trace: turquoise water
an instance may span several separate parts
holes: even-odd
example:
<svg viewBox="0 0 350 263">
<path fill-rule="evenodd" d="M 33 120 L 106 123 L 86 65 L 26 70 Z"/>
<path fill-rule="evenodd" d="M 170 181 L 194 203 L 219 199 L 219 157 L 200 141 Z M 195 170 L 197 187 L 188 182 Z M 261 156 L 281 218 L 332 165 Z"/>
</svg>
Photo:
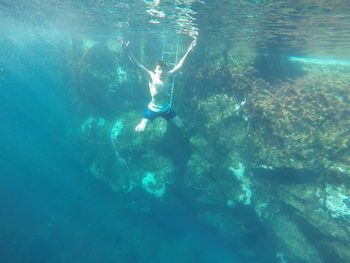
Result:
<svg viewBox="0 0 350 263">
<path fill-rule="evenodd" d="M 64 62 L 57 50 L 57 45 L 36 37 L 29 43 L 24 39 L 15 45 L 8 39 L 1 41 L 1 99 L 0 112 L 1 116 L 0 137 L 1 150 L 0 154 L 1 180 L 0 188 L 1 262 L 218 262 L 236 262 L 259 261 L 249 250 L 249 242 L 229 239 L 219 235 L 216 230 L 197 221 L 195 208 L 191 198 L 180 192 L 173 193 L 164 201 L 159 201 L 141 192 L 126 196 L 116 194 L 105 184 L 95 180 L 80 161 L 80 155 L 84 146 L 79 143 L 79 135 L 73 131 L 79 125 L 81 120 L 75 108 L 70 76 L 64 69 Z"/>
<path fill-rule="evenodd" d="M 0 161 L 2 182 L 0 186 L 1 214 L 0 220 L 1 228 L 0 244 L 1 250 L 0 262 L 198 262 L 214 262 L 218 257 L 224 262 L 236 262 L 236 254 L 232 248 L 243 245 L 221 238 L 212 228 L 196 223 L 196 216 L 186 198 L 180 194 L 173 195 L 167 202 L 161 202 L 137 193 L 132 196 L 118 196 L 105 185 L 93 179 L 79 161 L 79 155 L 82 149 L 79 143 L 73 144 L 66 141 L 67 135 L 78 120 L 69 90 L 69 76 L 63 75 L 59 77 L 54 73 L 61 70 L 62 64 L 51 45 L 38 42 L 35 47 L 25 45 L 20 48 L 2 44 L 1 61 L 6 70 L 2 71 L 1 87 L 1 156 Z M 6 59 L 9 53 L 22 55 L 11 60 Z M 74 142 L 76 135 L 71 134 L 70 140 Z M 9 65 L 13 67 L 13 71 L 9 71 Z"/>
<path fill-rule="evenodd" d="M 294 57 L 289 57 L 290 60 L 293 61 L 305 63 L 311 64 L 330 65 L 341 65 L 348 66 L 350 65 L 350 61 L 349 60 L 333 59 L 312 58 Z"/>
<path fill-rule="evenodd" d="M 123 90 L 115 92 L 111 82 L 108 98 L 97 88 L 98 83 L 91 82 L 87 90 L 76 87 L 76 79 L 81 65 L 72 65 L 83 51 L 73 47 L 85 39 L 88 46 L 91 39 L 105 43 L 109 43 L 119 37 L 130 39 L 137 49 L 144 41 L 148 55 L 144 62 L 149 65 L 160 57 L 160 51 L 168 42 L 173 50 L 177 39 L 186 44 L 197 38 L 200 51 L 205 50 L 206 45 L 217 45 L 219 51 L 222 46 L 249 38 L 256 42 L 262 52 L 276 52 L 298 62 L 349 65 L 348 40 L 348 23 L 339 23 L 338 32 L 333 32 L 334 21 L 327 27 L 320 27 L 318 32 L 332 31 L 332 38 L 320 35 L 308 38 L 307 32 L 297 35 L 290 35 L 297 23 L 292 23 L 297 16 L 300 20 L 309 14 L 304 10 L 301 16 L 289 12 L 283 1 L 237 1 L 238 6 L 230 5 L 230 1 L 125 1 L 4 1 L 0 2 L 0 175 L 0 262 L 8 263 L 19 262 L 131 262 L 231 263 L 252 262 L 262 263 L 284 262 L 283 256 L 277 256 L 279 251 L 272 243 L 273 238 L 262 223 L 252 213 L 243 206 L 235 210 L 227 210 L 226 204 L 222 206 L 195 202 L 196 192 L 187 192 L 176 184 L 172 185 L 163 199 L 156 198 L 140 188 L 125 194 L 115 192 L 105 181 L 96 179 L 89 171 L 88 154 L 94 152 L 79 133 L 82 122 L 90 114 L 95 113 L 100 116 L 111 116 L 120 114 L 131 105 L 141 113 L 148 100 L 148 92 L 133 89 L 140 83 L 135 75 L 129 78 Z M 171 139 L 161 145 L 177 166 L 176 171 L 179 181 L 183 175 L 186 158 L 191 150 L 177 135 L 167 134 Z M 242 234 L 228 234 L 202 220 L 198 217 L 204 211 L 214 214 L 218 211 L 230 218 L 237 218 L 232 224 L 241 224 L 250 229 Z M 90 62 L 100 62 L 102 67 L 108 66 L 109 54 L 103 54 L 97 50 L 100 57 L 92 57 Z M 274 22 L 285 19 L 284 27 L 280 26 L 276 32 Z M 81 109 L 76 97 L 83 97 L 86 107 Z M 193 54 L 192 63 L 201 62 L 200 55 Z M 129 63 L 126 57 L 119 57 L 124 64 Z M 266 9 L 270 9 L 264 17 L 260 13 Z M 338 39 L 336 48 L 329 45 Z M 264 2 L 271 2 L 271 5 L 261 6 Z M 315 19 L 319 24 L 323 24 L 322 19 Z M 272 20 L 267 19 L 273 13 Z"/>
</svg>

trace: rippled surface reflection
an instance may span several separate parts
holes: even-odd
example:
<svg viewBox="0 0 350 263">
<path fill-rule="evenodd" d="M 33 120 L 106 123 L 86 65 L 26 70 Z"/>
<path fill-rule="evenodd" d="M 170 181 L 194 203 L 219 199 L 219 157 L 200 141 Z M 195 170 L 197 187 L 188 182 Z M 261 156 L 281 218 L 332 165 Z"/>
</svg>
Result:
<svg viewBox="0 0 350 263">
<path fill-rule="evenodd" d="M 147 37 L 148 34 L 179 35 L 209 40 L 227 45 L 233 42 L 248 42 L 263 51 L 273 51 L 291 54 L 317 54 L 325 57 L 350 58 L 350 6 L 347 0 L 326 1 L 322 0 L 271 1 L 263 0 L 206 0 L 128 0 L 120 1 L 98 0 L 83 1 L 63 0 L 21 0 L 17 1 L 3 0 L 0 4 L 0 16 L 1 30 L 8 33 L 13 31 L 13 27 L 36 31 L 40 28 L 47 33 L 53 31 L 77 36 L 82 35 L 91 35 L 95 37 L 112 38 L 122 35 L 133 38 Z"/>
<path fill-rule="evenodd" d="M 216 0 L 212 1 L 207 1 L 206 5 L 199 12 L 199 17 L 201 33 L 209 36 L 223 42 L 242 41 L 249 41 L 261 49 L 270 51 L 276 49 L 286 52 L 308 54 L 313 54 L 328 55 L 342 57 L 350 57 L 350 7 L 349 2 L 345 0 L 329 1 L 319 0 L 273 1 L 223 1 Z"/>
</svg>

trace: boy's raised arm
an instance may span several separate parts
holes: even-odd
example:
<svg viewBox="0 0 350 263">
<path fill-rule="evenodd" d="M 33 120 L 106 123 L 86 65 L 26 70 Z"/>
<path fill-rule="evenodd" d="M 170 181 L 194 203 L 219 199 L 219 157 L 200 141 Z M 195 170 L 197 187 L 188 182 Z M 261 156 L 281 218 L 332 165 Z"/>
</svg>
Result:
<svg viewBox="0 0 350 263">
<path fill-rule="evenodd" d="M 170 69 L 169 74 L 172 74 L 177 72 L 182 66 L 184 62 L 191 50 L 195 47 L 197 43 L 196 40 L 193 40 L 190 45 L 188 49 L 185 54 L 175 67 L 171 70 Z"/>
<path fill-rule="evenodd" d="M 124 48 L 127 52 L 127 54 L 129 58 L 139 69 L 141 71 L 145 73 L 149 76 L 153 73 L 150 71 L 141 64 L 140 63 L 136 58 L 129 47 L 130 42 L 129 41 L 127 42 L 123 39 L 118 39 L 118 40 L 122 48 Z"/>
</svg>

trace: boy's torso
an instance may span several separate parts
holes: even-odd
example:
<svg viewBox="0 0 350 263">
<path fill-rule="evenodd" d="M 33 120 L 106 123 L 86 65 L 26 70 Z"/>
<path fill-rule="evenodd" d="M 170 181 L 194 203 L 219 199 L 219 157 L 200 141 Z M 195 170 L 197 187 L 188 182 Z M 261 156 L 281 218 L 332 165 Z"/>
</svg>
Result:
<svg viewBox="0 0 350 263">
<path fill-rule="evenodd" d="M 169 84 L 168 86 L 169 80 L 169 76 L 164 76 L 161 80 L 158 75 L 153 74 L 152 75 L 149 81 L 149 86 L 152 99 L 152 103 L 158 106 L 161 106 L 168 102 Z"/>
</svg>

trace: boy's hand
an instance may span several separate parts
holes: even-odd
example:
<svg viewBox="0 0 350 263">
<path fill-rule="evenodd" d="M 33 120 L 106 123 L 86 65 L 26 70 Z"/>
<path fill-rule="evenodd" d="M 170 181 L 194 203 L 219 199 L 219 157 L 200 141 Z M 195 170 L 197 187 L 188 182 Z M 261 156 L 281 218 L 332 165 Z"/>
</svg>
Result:
<svg viewBox="0 0 350 263">
<path fill-rule="evenodd" d="M 193 40 L 190 45 L 189 50 L 191 50 L 196 46 L 197 42 L 196 40 Z"/>
<path fill-rule="evenodd" d="M 118 38 L 118 41 L 122 48 L 127 49 L 130 43 L 130 41 L 126 42 L 124 39 L 120 38 Z"/>
</svg>

